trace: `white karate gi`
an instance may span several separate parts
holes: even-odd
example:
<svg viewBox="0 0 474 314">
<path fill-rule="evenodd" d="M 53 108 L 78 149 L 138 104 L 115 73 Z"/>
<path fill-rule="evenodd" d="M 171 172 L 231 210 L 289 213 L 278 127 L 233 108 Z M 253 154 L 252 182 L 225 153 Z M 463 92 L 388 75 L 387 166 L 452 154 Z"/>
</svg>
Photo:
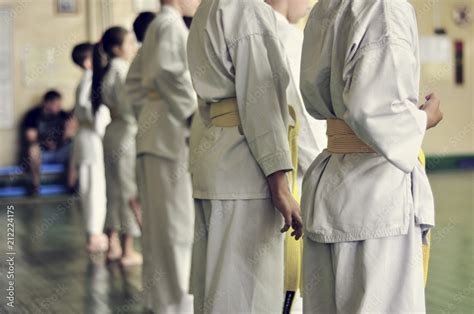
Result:
<svg viewBox="0 0 474 314">
<path fill-rule="evenodd" d="M 73 165 L 78 168 L 78 174 L 80 187 L 79 191 L 86 229 L 87 234 L 102 234 L 106 215 L 106 192 L 104 162 L 102 141 L 100 135 L 94 127 L 94 118 L 90 98 L 92 79 L 92 71 L 84 71 L 83 76 L 76 90 L 76 95 L 74 115 L 77 120 L 80 128 L 74 138 L 73 145 Z"/>
<path fill-rule="evenodd" d="M 350 1 L 321 0 L 313 9 L 306 27 L 301 69 L 301 90 L 308 112 L 317 119 L 339 118 L 345 121 L 360 139 L 373 148 L 376 153 L 334 154 L 324 151 L 311 166 L 305 176 L 303 184 L 302 208 L 306 236 L 305 241 L 303 270 L 304 309 L 306 313 L 419 313 L 425 311 L 422 257 L 422 232 L 434 226 L 434 206 L 430 186 L 422 166 L 417 158 L 425 132 L 427 119 L 425 112 L 418 109 L 419 75 L 418 39 L 415 12 L 406 0 L 380 1 L 376 0 Z"/>
<path fill-rule="evenodd" d="M 281 312 L 283 304 L 283 238 L 279 231 L 282 220 L 272 203 L 266 177 L 276 171 L 292 169 L 289 150 L 287 129 L 289 116 L 286 95 L 289 78 L 286 57 L 277 35 L 275 16 L 272 9 L 262 1 L 206 0 L 201 3 L 193 20 L 188 41 L 188 59 L 195 89 L 200 99 L 199 107 L 202 121 L 196 120 L 192 128 L 190 161 L 196 210 L 195 242 L 193 253 L 192 290 L 195 297 L 195 313 L 256 313 Z M 243 134 L 239 133 L 238 128 L 219 128 L 211 125 L 209 119 L 210 104 L 227 98 L 237 98 L 238 107 Z"/>
<path fill-rule="evenodd" d="M 287 90 L 288 103 L 293 106 L 296 112 L 299 125 L 298 144 L 298 166 L 297 179 L 298 195 L 301 195 L 303 177 L 310 165 L 317 156 L 327 145 L 326 126 L 326 122 L 312 118 L 306 111 L 299 89 L 301 56 L 304 36 L 302 31 L 297 27 L 289 22 L 287 18 L 277 11 L 275 11 L 278 35 L 282 43 L 288 58 L 290 81 Z M 301 313 L 302 309 L 302 301 L 301 294 L 297 294 L 291 309 L 291 313 Z"/>
<path fill-rule="evenodd" d="M 125 88 L 125 79 L 129 66 L 128 62 L 119 58 L 112 59 L 108 70 L 104 77 L 102 84 L 102 98 L 103 102 L 109 109 L 111 114 L 112 122 L 107 126 L 104 138 L 104 148 L 107 190 L 107 214 L 106 227 L 134 236 L 140 236 L 140 231 L 137 222 L 132 210 L 129 205 L 129 200 L 137 195 L 137 191 L 135 175 L 135 166 L 136 154 L 135 139 L 137 127 L 136 123 Z"/>
<path fill-rule="evenodd" d="M 143 273 L 144 282 L 149 282 L 148 288 L 144 291 L 146 307 L 158 313 L 192 313 L 192 297 L 189 293 L 189 285 L 194 219 L 194 210 L 191 181 L 188 169 L 188 151 L 187 138 L 189 134 L 189 120 L 197 107 L 197 101 L 187 66 L 186 45 L 188 30 L 179 12 L 166 4 L 148 28 L 142 47 L 142 84 L 148 95 L 146 102 L 140 113 L 137 141 L 137 163 L 140 197 L 142 203 L 144 268 Z M 152 282 L 148 281 L 156 272 L 161 274 L 158 280 Z"/>
<path fill-rule="evenodd" d="M 294 25 L 289 22 L 283 15 L 275 11 L 278 35 L 282 43 L 288 58 L 290 77 L 290 81 L 287 90 L 288 103 L 294 107 L 296 112 L 300 127 L 298 139 L 298 168 L 297 179 L 299 192 L 301 195 L 301 188 L 303 177 L 309 167 L 316 157 L 327 146 L 326 123 L 324 120 L 316 120 L 307 113 L 299 90 L 300 74 L 300 69 L 303 41 L 304 36 L 302 31 Z"/>
<path fill-rule="evenodd" d="M 142 81 L 142 58 L 143 60 L 142 48 L 140 47 L 137 52 L 136 56 L 130 66 L 126 79 L 125 85 L 128 97 L 134 113 L 136 119 L 138 120 L 140 112 L 144 105 L 146 100 L 147 95 L 147 91 L 143 88 Z"/>
<path fill-rule="evenodd" d="M 107 106 L 104 105 L 99 107 L 95 115 L 95 128 L 98 133 L 102 139 L 104 137 L 107 126 L 111 123 L 111 118 L 110 111 Z"/>
</svg>

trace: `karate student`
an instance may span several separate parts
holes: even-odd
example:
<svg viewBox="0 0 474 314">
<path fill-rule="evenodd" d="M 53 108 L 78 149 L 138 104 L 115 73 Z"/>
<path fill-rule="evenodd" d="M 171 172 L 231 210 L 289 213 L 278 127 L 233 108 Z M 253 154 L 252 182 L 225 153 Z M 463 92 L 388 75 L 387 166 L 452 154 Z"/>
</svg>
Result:
<svg viewBox="0 0 474 314">
<path fill-rule="evenodd" d="M 104 138 L 104 147 L 107 194 L 107 213 L 106 228 L 110 230 L 109 239 L 109 250 L 107 257 L 110 261 L 119 260 L 123 266 L 137 265 L 142 263 L 142 256 L 134 249 L 133 238 L 140 236 L 140 230 L 129 204 L 129 200 L 137 195 L 137 191 L 135 179 L 135 150 L 136 122 L 126 93 L 124 81 L 131 61 L 136 52 L 136 42 L 132 33 L 121 27 L 111 27 L 104 34 L 99 44 L 94 51 L 92 94 L 92 103 L 94 109 L 98 108 L 102 103 L 108 107 L 111 113 L 112 122 L 107 126 Z M 123 234 L 123 249 L 120 244 L 119 233 Z"/>
<path fill-rule="evenodd" d="M 262 1 L 204 0 L 200 6 L 193 20 L 188 41 L 188 59 L 194 86 L 200 100 L 199 107 L 202 121 L 197 121 L 201 126 L 192 129 L 190 162 L 196 211 L 192 282 L 195 313 L 268 313 L 281 312 L 283 300 L 283 237 L 280 232 L 286 232 L 292 225 L 295 230 L 293 236 L 300 238 L 302 227 L 298 204 L 289 191 L 286 175 L 292 168 L 288 138 L 289 111 L 286 94 L 289 79 L 286 58 L 277 35 L 275 16 L 271 8 Z M 286 221 L 282 227 L 283 222 L 278 209 Z"/>
<path fill-rule="evenodd" d="M 142 58 L 141 47 L 139 47 L 136 55 L 130 66 L 126 79 L 125 85 L 130 103 L 132 106 L 135 117 L 138 119 L 140 111 L 144 104 L 147 94 L 141 83 L 142 79 L 142 75 L 141 71 L 142 67 Z M 154 19 L 156 14 L 152 12 L 143 12 L 138 15 L 133 24 L 134 33 L 139 44 L 143 42 L 147 28 Z"/>
<path fill-rule="evenodd" d="M 76 45 L 73 49 L 72 54 L 72 58 L 75 64 L 83 70 L 83 75 L 76 90 L 74 116 L 78 122 L 79 128 L 74 138 L 73 142 L 72 167 L 77 170 L 79 181 L 79 194 L 81 201 L 88 240 L 87 250 L 91 253 L 95 253 L 107 250 L 108 244 L 107 238 L 103 231 L 106 214 L 106 196 L 105 175 L 103 153 L 103 148 L 101 136 L 95 126 L 95 121 L 96 117 L 93 111 L 90 99 L 92 79 L 92 61 L 93 45 L 87 42 Z"/>
<path fill-rule="evenodd" d="M 290 80 L 287 90 L 287 96 L 288 102 L 295 109 L 299 126 L 298 143 L 298 162 L 296 191 L 293 191 L 295 196 L 299 196 L 301 192 L 301 187 L 304 175 L 316 156 L 327 146 L 326 125 L 325 121 L 319 121 L 309 116 L 304 107 L 303 101 L 299 89 L 300 69 L 303 40 L 303 33 L 295 24 L 308 13 L 310 7 L 309 0 L 265 0 L 274 9 L 277 23 L 277 34 L 282 43 L 288 59 L 289 68 L 288 68 Z M 290 268 L 285 270 L 286 277 L 285 281 L 285 289 L 292 291 L 298 288 L 299 278 L 289 279 L 298 275 L 298 269 L 301 264 L 296 265 L 286 264 Z M 302 307 L 302 299 L 297 296 L 295 306 L 293 306 L 293 311 L 301 311 Z M 289 299 L 290 295 L 287 294 L 287 298 L 285 302 L 286 309 L 290 308 Z M 285 255 L 298 253 L 290 249 Z M 297 248 L 301 253 L 300 245 Z M 287 242 L 285 248 L 288 250 Z M 291 241 L 291 239 L 286 239 L 286 241 Z"/>
<path fill-rule="evenodd" d="M 142 108 L 146 99 L 147 93 L 141 83 L 142 79 L 142 75 L 141 71 L 142 67 L 142 57 L 141 48 L 140 46 L 130 66 L 126 79 L 125 84 L 127 95 L 135 117 L 138 121 L 140 111 Z M 147 28 L 154 19 L 156 15 L 152 12 L 143 12 L 138 15 L 133 24 L 134 31 L 137 41 L 140 45 L 143 41 Z M 130 206 L 133 210 L 140 226 L 141 224 L 141 213 L 140 204 L 138 199 L 138 195 L 137 195 L 130 199 Z"/>
<path fill-rule="evenodd" d="M 326 125 L 325 121 L 319 121 L 311 117 L 305 109 L 299 89 L 301 59 L 304 34 L 295 24 L 306 15 L 310 6 L 308 0 L 265 0 L 274 9 L 277 23 L 277 33 L 283 45 L 286 54 L 288 58 L 290 79 L 289 85 L 287 91 L 288 103 L 295 108 L 300 127 L 298 139 L 298 166 L 297 179 L 299 192 L 301 192 L 301 186 L 304 175 L 312 162 L 321 151 L 327 146 Z"/>
<path fill-rule="evenodd" d="M 148 288 L 145 292 L 145 307 L 157 313 L 192 313 L 192 298 L 189 294 L 189 280 L 193 234 L 194 212 L 191 183 L 188 168 L 188 154 L 187 139 L 189 131 L 189 120 L 197 108 L 197 101 L 187 66 L 186 47 L 188 30 L 183 20 L 183 15 L 192 16 L 199 1 L 181 0 L 162 0 L 161 10 L 148 28 L 142 47 L 142 84 L 148 95 L 144 106 L 140 113 L 137 141 L 137 167 L 143 226 L 143 252 L 144 256 L 143 281 Z"/>
<path fill-rule="evenodd" d="M 418 157 L 425 131 L 437 125 L 442 118 L 439 99 L 433 94 L 426 97 L 427 101 L 421 108 L 418 100 L 420 67 L 416 18 L 413 7 L 406 0 L 388 1 L 377 0 L 363 1 L 346 1 L 320 0 L 311 13 L 305 31 L 301 70 L 301 89 L 308 112 L 314 117 L 328 122 L 328 148 L 314 162 L 306 174 L 303 184 L 302 206 L 305 229 L 303 268 L 304 313 L 425 313 L 425 307 L 422 241 L 427 231 L 434 226 L 434 203 L 428 180 Z"/>
</svg>

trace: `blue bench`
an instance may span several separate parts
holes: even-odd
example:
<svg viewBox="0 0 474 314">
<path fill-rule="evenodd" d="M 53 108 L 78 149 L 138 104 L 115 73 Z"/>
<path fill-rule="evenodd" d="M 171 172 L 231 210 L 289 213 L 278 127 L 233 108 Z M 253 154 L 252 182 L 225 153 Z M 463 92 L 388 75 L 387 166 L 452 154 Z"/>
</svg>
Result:
<svg viewBox="0 0 474 314">
<path fill-rule="evenodd" d="M 23 168 L 19 166 L 10 166 L 8 167 L 0 167 L 0 198 L 13 197 L 19 197 L 26 196 L 28 192 L 26 184 L 29 182 L 28 174 L 26 174 Z M 66 170 L 63 164 L 45 164 L 41 166 L 41 181 L 42 183 L 40 189 L 39 194 L 45 196 L 63 194 L 67 192 L 67 188 L 63 185 Z"/>
</svg>

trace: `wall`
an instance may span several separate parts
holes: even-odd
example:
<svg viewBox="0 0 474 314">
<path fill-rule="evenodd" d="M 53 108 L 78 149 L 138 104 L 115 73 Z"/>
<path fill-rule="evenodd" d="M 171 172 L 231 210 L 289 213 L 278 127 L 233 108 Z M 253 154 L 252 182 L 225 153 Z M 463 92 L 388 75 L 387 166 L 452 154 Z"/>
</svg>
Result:
<svg viewBox="0 0 474 314">
<path fill-rule="evenodd" d="M 436 128 L 429 131 L 424 142 L 424 148 L 428 154 L 444 155 L 461 154 L 474 154 L 474 140 L 473 136 L 474 122 L 474 63 L 474 21 L 467 27 L 462 28 L 456 25 L 452 17 L 453 7 L 460 4 L 469 4 L 472 15 L 474 10 L 474 0 L 441 0 L 440 4 L 441 12 L 441 25 L 446 29 L 448 37 L 454 41 L 459 39 L 464 41 L 464 72 L 465 78 L 464 85 L 458 87 L 454 81 L 454 47 L 452 51 L 452 64 L 426 64 L 422 66 L 421 90 L 422 96 L 432 91 L 438 93 L 442 101 L 442 110 L 445 116 L 444 121 Z M 433 20 L 434 0 L 411 0 L 417 12 L 419 31 L 420 35 L 433 35 Z"/>
<path fill-rule="evenodd" d="M 45 91 L 50 88 L 56 88 L 64 95 L 64 108 L 70 110 L 73 106 L 74 91 L 81 74 L 80 70 L 74 66 L 70 59 L 70 53 L 73 46 L 78 42 L 86 40 L 97 40 L 106 24 L 119 24 L 131 29 L 131 25 L 137 13 L 132 6 L 133 0 L 78 0 L 78 14 L 57 14 L 56 9 L 56 0 L 0 0 L 0 6 L 8 6 L 12 8 L 12 18 L 14 31 L 13 44 L 14 128 L 6 130 L 0 130 L 0 166 L 12 165 L 16 162 L 18 135 L 17 127 L 26 111 L 39 102 Z"/>
<path fill-rule="evenodd" d="M 86 39 L 86 34 L 83 2 L 79 8 L 79 14 L 65 16 L 57 15 L 53 6 L 53 0 L 18 0 L 14 1 L 0 0 L 0 5 L 9 5 L 12 9 L 12 19 L 14 32 L 13 37 L 13 55 L 14 115 L 15 127 L 10 130 L 0 130 L 0 137 L 2 146 L 0 156 L 0 166 L 10 165 L 15 161 L 17 150 L 17 126 L 26 111 L 39 102 L 46 89 L 51 88 L 58 88 L 65 98 L 65 105 L 67 109 L 72 108 L 74 84 L 79 78 L 80 72 L 76 70 L 69 60 L 69 49 L 75 42 Z M 54 56 L 48 60 L 48 54 L 54 54 Z"/>
</svg>

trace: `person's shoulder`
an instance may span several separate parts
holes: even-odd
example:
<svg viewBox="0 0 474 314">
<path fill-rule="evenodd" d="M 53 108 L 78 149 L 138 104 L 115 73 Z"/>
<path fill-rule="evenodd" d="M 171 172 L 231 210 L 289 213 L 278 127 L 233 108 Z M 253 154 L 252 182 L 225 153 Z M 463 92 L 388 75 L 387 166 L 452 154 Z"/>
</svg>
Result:
<svg viewBox="0 0 474 314">
<path fill-rule="evenodd" d="M 41 105 L 37 105 L 27 111 L 25 115 L 28 118 L 39 117 L 41 115 L 42 111 L 42 107 Z"/>
<path fill-rule="evenodd" d="M 358 21 L 369 20 L 380 25 L 382 27 L 390 28 L 393 23 L 400 24 L 405 23 L 413 18 L 415 14 L 413 6 L 406 0 L 355 0 L 350 2 L 351 10 L 354 20 Z"/>
<path fill-rule="evenodd" d="M 174 15 L 166 15 L 160 22 L 156 29 L 156 37 L 159 43 L 164 41 L 182 42 L 187 40 L 187 38 L 189 31 L 182 17 L 177 17 Z"/>
<path fill-rule="evenodd" d="M 272 8 L 263 1 L 253 0 L 227 0 L 222 1 L 219 9 L 221 12 L 227 39 L 230 42 L 237 42 L 250 36 L 255 35 L 272 35 L 276 37 L 276 18 Z"/>
<path fill-rule="evenodd" d="M 104 78 L 108 83 L 112 84 L 118 80 L 123 80 L 126 76 L 130 67 L 130 66 L 129 62 L 120 58 L 116 57 L 116 58 L 112 59 L 109 70 L 107 71 L 106 78 Z"/>
<path fill-rule="evenodd" d="M 88 70 L 84 70 L 81 78 L 81 81 L 85 82 L 93 80 L 92 79 L 93 75 L 93 71 L 90 69 L 86 69 Z"/>
<path fill-rule="evenodd" d="M 397 12 L 395 11 L 400 10 L 405 13 L 413 13 L 416 11 L 415 10 L 412 4 L 407 0 L 393 0 L 389 1 L 385 0 L 385 6 L 390 9 L 394 10 L 396 10 L 391 12 Z"/>
<path fill-rule="evenodd" d="M 158 31 L 164 31 L 162 30 L 171 31 L 178 31 L 187 30 L 186 25 L 182 16 L 174 9 L 165 6 L 161 12 L 156 15 L 154 27 Z"/>
<path fill-rule="evenodd" d="M 36 105 L 36 106 L 30 109 L 25 113 L 22 124 L 24 128 L 25 127 L 35 127 L 41 115 L 41 111 L 42 109 L 41 105 Z"/>
<path fill-rule="evenodd" d="M 395 43 L 409 46 L 413 44 L 414 39 L 416 35 L 416 18 L 414 9 L 410 3 L 406 0 L 355 0 L 351 2 L 351 14 L 353 15 L 355 32 L 363 37 L 363 42 L 369 46 L 385 47 L 391 43 Z"/>
<path fill-rule="evenodd" d="M 229 1 L 221 1 L 224 3 L 221 7 L 222 10 L 230 10 L 240 16 L 242 22 L 251 22 L 244 20 L 248 17 L 254 17 L 267 18 L 274 19 L 274 15 L 273 10 L 270 6 L 263 1 L 255 0 L 233 0 Z"/>
<path fill-rule="evenodd" d="M 400 26 L 412 24 L 416 23 L 416 13 L 414 8 L 410 2 L 406 0 L 393 0 L 389 2 L 387 1 L 384 8 L 387 18 L 390 19 L 391 25 Z"/>
</svg>

